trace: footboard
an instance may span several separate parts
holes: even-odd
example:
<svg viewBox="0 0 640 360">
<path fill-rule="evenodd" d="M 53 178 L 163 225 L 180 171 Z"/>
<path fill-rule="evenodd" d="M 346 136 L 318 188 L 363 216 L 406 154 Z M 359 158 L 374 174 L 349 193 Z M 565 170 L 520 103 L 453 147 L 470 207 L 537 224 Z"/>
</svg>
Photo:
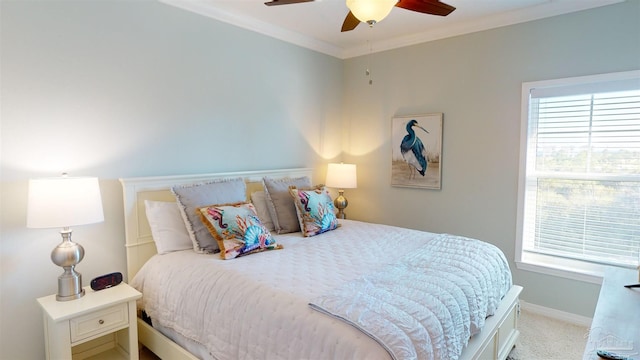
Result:
<svg viewBox="0 0 640 360">
<path fill-rule="evenodd" d="M 470 340 L 460 359 L 469 360 L 475 359 L 484 360 L 505 360 L 513 347 L 519 335 L 517 327 L 519 307 L 518 299 L 523 287 L 514 285 L 505 296 L 502 301 L 495 314 L 487 319 L 484 327 L 481 333 L 474 336 Z"/>
<path fill-rule="evenodd" d="M 138 317 L 138 339 L 141 344 L 153 352 L 154 354 L 162 359 L 183 360 L 198 360 L 198 358 L 191 354 L 155 329 Z"/>
</svg>

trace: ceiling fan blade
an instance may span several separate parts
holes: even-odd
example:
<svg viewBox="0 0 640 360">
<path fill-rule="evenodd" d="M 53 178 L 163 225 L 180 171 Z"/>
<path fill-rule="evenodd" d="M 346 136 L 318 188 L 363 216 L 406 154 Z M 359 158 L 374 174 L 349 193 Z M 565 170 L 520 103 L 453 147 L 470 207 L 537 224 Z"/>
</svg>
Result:
<svg viewBox="0 0 640 360">
<path fill-rule="evenodd" d="M 446 16 L 457 8 L 441 2 L 437 0 L 400 0 L 395 6 L 409 10 L 433 15 Z"/>
<path fill-rule="evenodd" d="M 281 5 L 294 4 L 298 3 L 311 2 L 315 0 L 273 0 L 271 1 L 263 3 L 268 6 Z"/>
<path fill-rule="evenodd" d="M 355 17 L 351 11 L 347 14 L 342 26 L 341 31 L 342 32 L 350 31 L 356 28 L 360 22 L 360 20 Z"/>
</svg>

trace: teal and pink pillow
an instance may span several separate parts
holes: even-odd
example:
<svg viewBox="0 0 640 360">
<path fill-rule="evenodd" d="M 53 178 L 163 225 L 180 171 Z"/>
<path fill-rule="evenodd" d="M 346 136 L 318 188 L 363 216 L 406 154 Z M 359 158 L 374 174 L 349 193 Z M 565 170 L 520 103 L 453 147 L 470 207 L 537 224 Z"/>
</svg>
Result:
<svg viewBox="0 0 640 360">
<path fill-rule="evenodd" d="M 255 208 L 251 203 L 235 203 L 237 204 L 214 205 L 198 208 L 198 213 L 202 221 L 207 227 L 213 236 L 217 240 L 220 250 L 221 258 L 226 259 L 232 259 L 237 257 L 267 250 L 277 249 L 281 249 L 282 245 L 277 244 L 276 241 L 271 234 L 258 218 Z"/>
<path fill-rule="evenodd" d="M 289 191 L 293 198 L 296 208 L 297 215 L 302 233 L 306 237 L 317 235 L 338 228 L 338 221 L 335 212 L 335 208 L 329 193 L 323 185 L 313 189 L 298 189 L 294 187 L 290 187 Z"/>
</svg>

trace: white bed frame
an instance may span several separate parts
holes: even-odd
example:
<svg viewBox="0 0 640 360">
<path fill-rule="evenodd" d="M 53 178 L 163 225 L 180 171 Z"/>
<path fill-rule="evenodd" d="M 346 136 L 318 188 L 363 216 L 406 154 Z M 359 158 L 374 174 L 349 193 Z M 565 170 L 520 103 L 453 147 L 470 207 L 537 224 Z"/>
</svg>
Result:
<svg viewBox="0 0 640 360">
<path fill-rule="evenodd" d="M 145 262 L 157 252 L 146 217 L 144 200 L 165 201 L 176 201 L 169 189 L 175 185 L 190 184 L 228 178 L 244 178 L 247 184 L 247 194 L 262 189 L 262 177 L 267 176 L 275 178 L 308 176 L 313 179 L 313 170 L 309 168 L 271 170 L 189 175 L 149 177 L 120 179 L 123 190 L 127 263 L 127 278 L 131 280 Z M 520 333 L 517 329 L 519 310 L 518 297 L 523 288 L 515 284 L 507 294 L 495 314 L 487 319 L 483 331 L 472 338 L 460 359 L 492 359 L 505 360 Z M 162 359 L 173 360 L 193 359 L 197 358 L 139 318 L 138 323 L 138 341 Z"/>
</svg>

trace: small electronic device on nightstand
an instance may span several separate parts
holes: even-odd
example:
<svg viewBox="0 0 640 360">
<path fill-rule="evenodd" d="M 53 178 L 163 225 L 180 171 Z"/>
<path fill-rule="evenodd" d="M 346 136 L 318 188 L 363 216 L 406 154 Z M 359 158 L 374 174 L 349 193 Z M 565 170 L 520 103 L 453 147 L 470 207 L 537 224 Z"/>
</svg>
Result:
<svg viewBox="0 0 640 360">
<path fill-rule="evenodd" d="M 95 291 L 101 290 L 118 285 L 123 281 L 123 275 L 119 272 L 115 272 L 108 274 L 104 275 L 94 278 L 91 282 L 90 287 Z"/>
</svg>

